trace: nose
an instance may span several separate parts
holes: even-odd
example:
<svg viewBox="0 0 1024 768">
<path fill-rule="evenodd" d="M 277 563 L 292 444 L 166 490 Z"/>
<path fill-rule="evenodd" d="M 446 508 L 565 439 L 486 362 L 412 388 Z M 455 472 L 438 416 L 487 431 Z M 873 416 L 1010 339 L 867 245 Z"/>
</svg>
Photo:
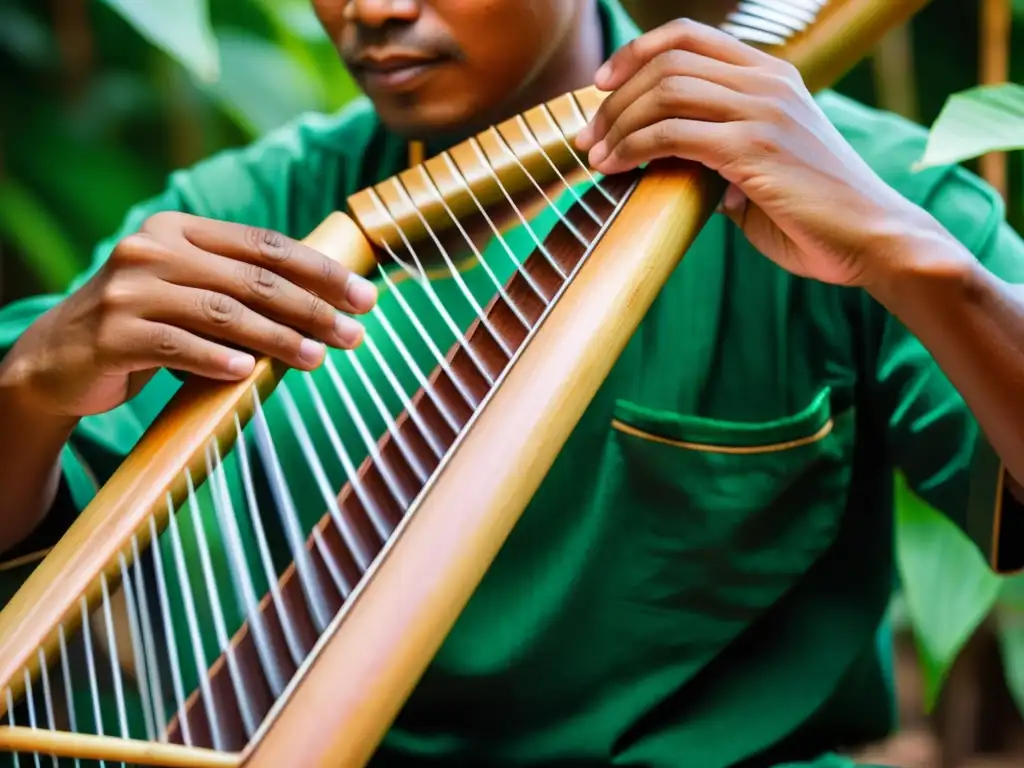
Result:
<svg viewBox="0 0 1024 768">
<path fill-rule="evenodd" d="M 410 23 L 416 21 L 420 13 L 421 0 L 350 0 L 345 9 L 345 20 L 371 27 L 381 27 L 390 22 L 399 22 Z"/>
</svg>

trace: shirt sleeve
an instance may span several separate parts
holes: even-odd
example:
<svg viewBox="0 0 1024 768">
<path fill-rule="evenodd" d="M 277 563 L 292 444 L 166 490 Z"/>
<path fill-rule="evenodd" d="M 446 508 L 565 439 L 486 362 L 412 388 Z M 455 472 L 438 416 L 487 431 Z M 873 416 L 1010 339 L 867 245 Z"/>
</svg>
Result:
<svg viewBox="0 0 1024 768">
<path fill-rule="evenodd" d="M 976 545 L 994 570 L 1003 573 L 1024 569 L 1024 505 L 1007 491 L 1005 469 L 967 406 L 925 347 L 898 321 L 875 306 L 880 330 L 875 384 L 887 421 L 890 451 L 897 466 L 915 492 L 928 503 L 950 517 Z M 950 169 L 929 193 L 923 205 L 969 249 L 989 271 L 1012 283 L 1024 283 L 1024 241 L 1005 223 L 1003 202 L 987 185 L 961 169 Z"/>
<path fill-rule="evenodd" d="M 295 238 L 305 236 L 341 202 L 357 181 L 355 164 L 345 161 L 366 149 L 374 125 L 364 104 L 356 103 L 336 116 L 307 116 L 247 147 L 222 152 L 189 169 L 171 175 L 163 192 L 129 210 L 117 232 L 95 247 L 89 268 L 76 278 L 64 293 L 31 297 L 0 308 L 0 360 L 31 324 L 94 276 L 123 237 L 138 230 L 147 219 L 158 212 L 173 211 L 274 229 Z M 160 371 L 133 400 L 107 413 L 82 418 L 62 453 L 63 478 L 56 502 L 43 524 L 22 544 L 8 552 L 0 552 L 0 607 L 4 601 L 4 582 L 20 582 L 55 543 L 113 473 L 180 386 L 180 381 L 167 371 Z"/>
</svg>

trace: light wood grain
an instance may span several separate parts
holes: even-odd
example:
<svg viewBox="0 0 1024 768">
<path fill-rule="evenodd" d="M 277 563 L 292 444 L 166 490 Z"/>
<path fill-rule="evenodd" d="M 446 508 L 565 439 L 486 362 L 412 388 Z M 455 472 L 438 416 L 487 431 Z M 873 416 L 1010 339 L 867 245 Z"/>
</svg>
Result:
<svg viewBox="0 0 1024 768">
<path fill-rule="evenodd" d="M 6 751 L 28 754 L 37 752 L 46 757 L 53 755 L 63 758 L 77 758 L 83 760 L 101 760 L 126 763 L 132 765 L 161 766 L 167 768 L 234 768 L 240 764 L 240 755 L 175 745 L 131 740 L 112 737 L 64 733 L 18 726 L 0 726 L 0 754 Z"/>
<path fill-rule="evenodd" d="M 532 194 L 534 181 L 542 185 L 558 180 L 558 175 L 579 167 L 583 159 L 575 148 L 575 139 L 608 95 L 591 86 L 557 98 L 498 125 L 452 147 L 446 152 L 352 196 L 348 202 L 350 211 L 372 242 L 400 252 L 407 240 L 415 243 L 428 237 L 424 222 L 428 222 L 434 234 L 441 234 L 455 225 L 452 214 L 460 221 L 477 213 L 478 203 L 486 208 L 505 200 L 506 193 L 514 197 L 526 193 Z M 545 113 L 558 116 L 557 121 L 551 121 Z"/>
</svg>

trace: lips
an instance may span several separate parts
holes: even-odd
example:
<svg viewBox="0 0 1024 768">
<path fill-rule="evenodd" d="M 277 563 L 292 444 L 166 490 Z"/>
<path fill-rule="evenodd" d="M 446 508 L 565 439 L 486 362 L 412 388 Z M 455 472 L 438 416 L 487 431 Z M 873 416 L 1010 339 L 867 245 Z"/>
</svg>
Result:
<svg viewBox="0 0 1024 768">
<path fill-rule="evenodd" d="M 361 57 L 352 63 L 353 73 L 365 88 L 377 91 L 408 91 L 420 85 L 426 77 L 448 60 L 443 57 L 400 54 Z"/>
</svg>

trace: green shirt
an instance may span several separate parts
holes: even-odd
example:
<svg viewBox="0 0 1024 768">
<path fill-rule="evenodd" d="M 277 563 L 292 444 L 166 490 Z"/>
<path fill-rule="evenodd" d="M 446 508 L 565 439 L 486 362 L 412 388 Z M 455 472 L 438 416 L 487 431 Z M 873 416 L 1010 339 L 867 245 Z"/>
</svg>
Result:
<svg viewBox="0 0 1024 768">
<path fill-rule="evenodd" d="M 864 293 L 792 277 L 759 255 L 727 219 L 715 215 L 666 286 L 601 389 L 382 746 L 374 765 L 647 766 L 658 768 L 794 762 L 886 734 L 894 718 L 884 615 L 893 585 L 893 470 L 902 469 L 917 492 L 984 543 L 994 521 L 1001 469 L 962 400 L 918 341 Z M 337 116 L 307 116 L 244 149 L 226 152 L 171 178 L 164 194 L 131 210 L 121 231 L 97 249 L 94 270 L 117 241 L 156 211 L 173 210 L 260 226 L 302 238 L 352 193 L 404 169 L 407 147 L 380 124 L 370 104 L 360 99 Z M 826 92 L 818 101 L 842 134 L 889 184 L 930 211 L 989 268 L 1010 280 L 1024 278 L 1024 245 L 1005 224 L 999 198 L 976 178 L 957 168 L 912 171 L 924 148 L 923 130 Z M 64 455 L 67 484 L 65 514 L 83 508 L 180 384 L 163 372 L 136 399 L 108 414 L 83 419 Z M 0 349 L 8 349 L 27 325 L 62 298 L 47 295 L 0 310 Z M 277 396 L 266 407 L 280 458 L 291 475 L 309 470 Z M 346 352 L 334 352 L 331 360 L 353 393 L 373 435 L 385 429 Z M 285 380 L 322 455 L 334 455 L 303 380 L 293 371 Z M 613 0 L 601 1 L 607 49 L 620 47 L 637 32 Z M 431 284 L 464 329 L 474 317 L 455 281 L 438 273 Z M 310 526 L 326 509 L 315 482 L 291 485 L 301 515 Z M 409 394 L 418 386 L 373 317 L 366 324 Z M 416 336 L 390 291 L 383 291 L 380 307 L 406 340 Z M 477 297 L 490 298 L 495 286 L 473 259 L 462 275 Z M 329 397 L 346 447 L 363 444 L 337 397 Z M 416 312 L 433 317 L 424 291 L 407 281 L 397 287 Z M 27 566 L 0 571 L 0 606 L 27 575 Z M 394 392 L 365 348 L 355 353 L 381 393 Z M 485 254 L 504 279 L 512 268 L 496 245 Z M 434 368 L 428 347 L 414 344 L 412 351 L 424 372 Z M 454 340 L 442 323 L 427 324 L 443 350 Z M 510 240 L 521 255 L 529 252 L 533 239 L 516 230 Z M 313 375 L 323 394 L 334 393 L 324 370 Z M 188 516 L 181 516 L 186 543 L 192 541 Z"/>
</svg>

